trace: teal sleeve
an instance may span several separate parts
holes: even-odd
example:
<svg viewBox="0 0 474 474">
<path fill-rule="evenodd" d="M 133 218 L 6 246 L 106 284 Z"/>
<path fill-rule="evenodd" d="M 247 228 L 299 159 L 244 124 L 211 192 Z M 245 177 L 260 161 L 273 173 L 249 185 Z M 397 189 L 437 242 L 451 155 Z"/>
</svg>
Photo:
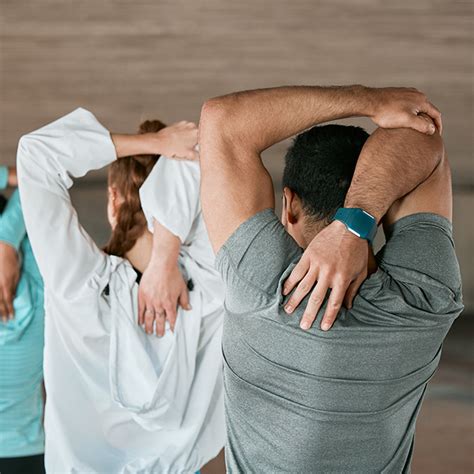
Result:
<svg viewBox="0 0 474 474">
<path fill-rule="evenodd" d="M 0 190 L 5 189 L 7 188 L 8 182 L 8 177 L 9 171 L 7 166 L 0 166 Z"/>
<path fill-rule="evenodd" d="M 0 241 L 7 243 L 12 246 L 18 251 L 22 241 L 26 235 L 26 231 L 21 207 L 19 193 L 16 189 L 8 201 L 8 202 L 3 213 L 0 216 Z"/>
</svg>

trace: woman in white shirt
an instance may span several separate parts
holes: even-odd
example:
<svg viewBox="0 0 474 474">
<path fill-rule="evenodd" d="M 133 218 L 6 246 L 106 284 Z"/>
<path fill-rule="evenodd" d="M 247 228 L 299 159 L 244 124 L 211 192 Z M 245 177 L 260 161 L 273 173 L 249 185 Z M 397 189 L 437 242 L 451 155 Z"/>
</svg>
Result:
<svg viewBox="0 0 474 474">
<path fill-rule="evenodd" d="M 47 473 L 91 472 L 106 473 L 193 473 L 221 452 L 225 437 L 223 411 L 220 347 L 221 318 L 220 314 L 203 323 L 203 304 L 207 298 L 192 267 L 192 259 L 178 256 L 195 287 L 189 294 L 190 311 L 179 310 L 173 330 L 168 325 L 160 338 L 147 333 L 138 325 L 137 296 L 137 278 L 146 268 L 152 253 L 152 236 L 146 230 L 145 219 L 137 206 L 138 190 L 159 155 L 193 158 L 197 135 L 196 126 L 183 122 L 153 133 L 134 135 L 112 135 L 87 111 L 80 109 L 22 138 L 18 150 L 18 171 L 20 191 L 27 230 L 45 285 L 45 330 L 44 377 L 48 396 L 45 415 L 46 448 L 45 459 Z M 127 165 L 110 173 L 108 216 L 114 231 L 106 250 L 115 250 L 123 256 L 109 255 L 99 249 L 79 223 L 68 192 L 75 178 L 114 162 L 118 157 L 127 161 Z M 188 242 L 190 247 L 202 248 L 209 243 L 198 241 L 203 235 L 195 234 L 196 242 Z M 155 257 L 161 252 L 153 248 Z M 164 216 L 162 226 L 168 226 Z"/>
</svg>

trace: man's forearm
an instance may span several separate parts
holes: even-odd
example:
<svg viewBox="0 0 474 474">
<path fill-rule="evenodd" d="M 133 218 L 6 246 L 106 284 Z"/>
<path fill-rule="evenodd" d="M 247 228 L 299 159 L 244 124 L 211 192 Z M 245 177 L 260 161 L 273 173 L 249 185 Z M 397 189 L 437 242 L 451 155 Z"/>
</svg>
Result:
<svg viewBox="0 0 474 474">
<path fill-rule="evenodd" d="M 353 116 L 371 115 L 374 102 L 369 89 L 362 86 L 352 86 L 325 87 L 311 86 L 291 86 L 240 92 L 235 93 L 213 99 L 206 102 L 203 111 L 204 116 L 214 115 L 220 127 L 215 131 L 225 138 L 239 137 L 240 141 L 251 151 L 261 152 L 272 145 L 320 123 Z"/>
<path fill-rule="evenodd" d="M 388 130 L 379 128 L 372 135 L 365 144 L 358 161 L 351 185 L 345 200 L 345 207 L 361 208 L 373 215 L 378 223 L 386 213 L 393 203 L 411 191 L 427 178 L 433 171 L 441 160 L 443 155 L 443 144 L 439 134 L 428 136 L 409 129 L 398 129 Z"/>
</svg>

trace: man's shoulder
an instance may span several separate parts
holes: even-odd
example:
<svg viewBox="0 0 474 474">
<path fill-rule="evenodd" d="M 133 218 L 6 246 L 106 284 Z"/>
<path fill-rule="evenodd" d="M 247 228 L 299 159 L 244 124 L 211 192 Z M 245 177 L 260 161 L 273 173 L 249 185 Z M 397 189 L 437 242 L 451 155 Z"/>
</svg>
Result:
<svg viewBox="0 0 474 474">
<path fill-rule="evenodd" d="M 377 255 L 379 269 L 361 286 L 359 299 L 355 301 L 354 311 L 358 311 L 358 306 L 370 306 L 372 314 L 382 316 L 389 315 L 388 324 L 425 325 L 443 324 L 458 316 L 462 309 L 461 276 L 452 236 L 452 225 L 450 221 L 438 215 L 429 213 L 419 213 L 404 217 L 387 230 L 387 242 Z"/>
<path fill-rule="evenodd" d="M 275 260 L 284 260 L 288 261 L 286 257 L 288 253 L 294 253 L 300 251 L 298 245 L 286 231 L 275 213 L 273 209 L 267 208 L 255 214 L 240 224 L 223 245 L 219 251 L 216 258 L 218 262 L 229 259 L 237 266 L 247 265 L 252 268 L 252 265 L 258 261 L 270 263 Z"/>
<path fill-rule="evenodd" d="M 238 227 L 220 249 L 216 258 L 216 265 L 227 286 L 227 303 L 240 301 L 243 306 L 255 309 L 273 299 L 277 293 L 281 278 L 286 270 L 301 254 L 301 250 L 296 243 L 286 231 L 277 217 L 273 209 L 266 209 L 257 213 L 246 220 Z"/>
</svg>

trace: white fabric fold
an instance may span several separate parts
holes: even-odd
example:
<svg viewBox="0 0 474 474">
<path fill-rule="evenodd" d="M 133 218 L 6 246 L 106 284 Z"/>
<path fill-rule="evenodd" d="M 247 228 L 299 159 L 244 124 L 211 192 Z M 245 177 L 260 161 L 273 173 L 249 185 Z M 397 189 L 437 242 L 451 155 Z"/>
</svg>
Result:
<svg viewBox="0 0 474 474">
<path fill-rule="evenodd" d="M 119 406 L 133 413 L 135 421 L 148 430 L 163 429 L 179 429 L 188 401 L 189 393 L 194 376 L 202 312 L 199 294 L 191 294 L 191 304 L 194 310 L 191 318 L 181 309 L 178 315 L 174 333 L 167 327 L 165 334 L 162 338 L 150 338 L 137 323 L 137 286 L 135 282 L 136 275 L 130 267 L 120 262 L 125 271 L 112 271 L 109 285 L 111 294 L 115 295 L 111 302 L 112 316 L 111 325 L 109 367 L 111 396 Z"/>
</svg>

